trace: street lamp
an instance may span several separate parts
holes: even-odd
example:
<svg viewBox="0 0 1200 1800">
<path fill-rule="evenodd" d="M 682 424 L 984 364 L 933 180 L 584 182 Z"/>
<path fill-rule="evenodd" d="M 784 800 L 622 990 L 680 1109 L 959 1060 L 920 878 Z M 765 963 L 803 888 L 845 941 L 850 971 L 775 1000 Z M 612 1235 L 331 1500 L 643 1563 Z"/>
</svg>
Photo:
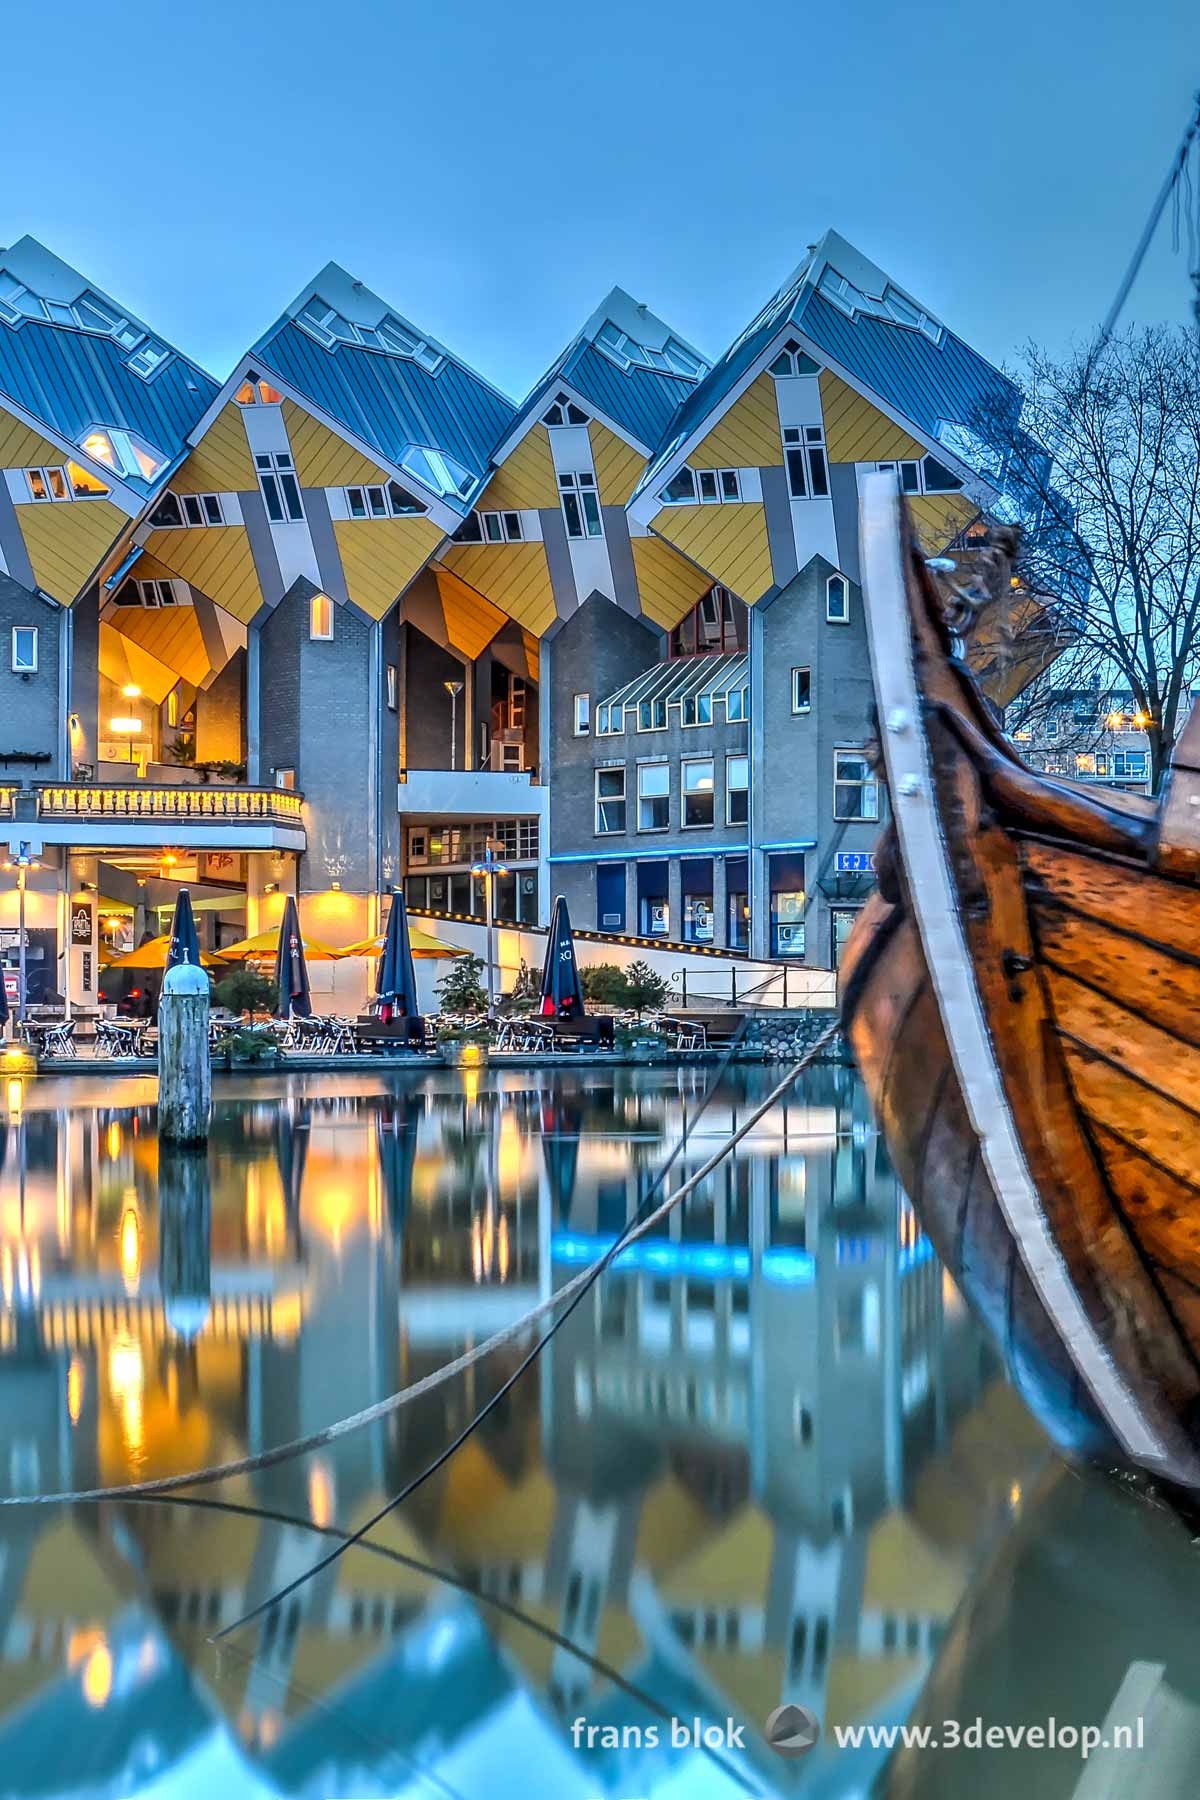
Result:
<svg viewBox="0 0 1200 1800">
<path fill-rule="evenodd" d="M 463 680 L 454 680 L 446 679 L 443 684 L 451 699 L 451 728 L 450 751 L 450 768 L 453 772 L 456 768 L 456 720 L 457 698 L 464 685 Z"/>
<path fill-rule="evenodd" d="M 495 854 L 503 848 L 497 840 L 488 839 L 483 859 L 472 864 L 472 874 L 483 879 L 485 888 L 488 1015 L 491 1019 L 495 1012 L 495 965 L 493 949 L 494 935 L 494 883 L 496 876 L 508 874 L 507 866 Z"/>
<path fill-rule="evenodd" d="M 26 953 L 26 877 L 29 869 L 38 870 L 42 865 L 33 858 L 31 844 L 22 840 L 16 847 L 12 860 L 2 865 L 7 872 L 15 867 L 17 872 L 18 914 L 18 993 L 17 1022 L 23 1022 L 26 1015 L 27 960 Z"/>
</svg>

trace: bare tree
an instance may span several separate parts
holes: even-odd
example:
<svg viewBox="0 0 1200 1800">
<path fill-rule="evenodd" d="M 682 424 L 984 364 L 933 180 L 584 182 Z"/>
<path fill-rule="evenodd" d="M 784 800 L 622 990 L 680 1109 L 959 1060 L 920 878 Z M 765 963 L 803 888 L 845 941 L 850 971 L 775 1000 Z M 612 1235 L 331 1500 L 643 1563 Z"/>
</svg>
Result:
<svg viewBox="0 0 1200 1800">
<path fill-rule="evenodd" d="M 1035 719 L 1048 687 L 1129 691 L 1150 745 L 1152 788 L 1157 786 L 1187 712 L 1190 691 L 1200 675 L 1200 348 L 1190 332 L 1154 326 L 1093 342 L 1059 361 L 1032 345 L 1026 351 L 1024 407 L 1018 429 L 1011 412 L 972 420 L 973 429 L 1003 456 L 1006 489 L 1022 516 L 1021 575 L 1030 589 L 1061 596 L 1074 628 L 1073 642 L 1051 671 L 1021 701 L 1024 717 Z"/>
</svg>

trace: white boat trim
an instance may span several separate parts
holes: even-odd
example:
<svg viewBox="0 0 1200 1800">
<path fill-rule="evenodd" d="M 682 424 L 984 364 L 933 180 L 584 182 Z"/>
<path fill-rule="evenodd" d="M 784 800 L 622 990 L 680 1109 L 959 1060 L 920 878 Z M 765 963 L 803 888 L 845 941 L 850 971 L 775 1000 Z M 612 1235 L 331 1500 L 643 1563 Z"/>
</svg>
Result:
<svg viewBox="0 0 1200 1800">
<path fill-rule="evenodd" d="M 1169 1474 L 1178 1471 L 1180 1458 L 1140 1407 L 1086 1313 L 1050 1229 L 1020 1143 L 993 1052 L 956 899 L 947 846 L 934 800 L 933 774 L 914 669 L 912 636 L 902 561 L 898 482 L 893 474 L 871 474 L 864 484 L 861 515 L 864 603 L 890 797 L 913 906 L 944 1029 L 966 1106 L 995 1195 L 1034 1287 L 1066 1349 L 1118 1442 L 1133 1461 Z M 1187 1463 L 1195 1464 L 1191 1446 L 1178 1445 Z"/>
</svg>

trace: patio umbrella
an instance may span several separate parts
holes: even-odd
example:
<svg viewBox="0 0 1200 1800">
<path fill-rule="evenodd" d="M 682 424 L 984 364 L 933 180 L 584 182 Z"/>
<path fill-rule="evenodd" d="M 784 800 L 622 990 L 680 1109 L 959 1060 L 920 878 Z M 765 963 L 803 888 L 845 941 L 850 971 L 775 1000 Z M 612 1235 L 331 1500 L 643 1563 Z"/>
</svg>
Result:
<svg viewBox="0 0 1200 1800">
<path fill-rule="evenodd" d="M 413 959 L 453 958 L 470 954 L 467 949 L 449 943 L 409 923 L 408 929 L 409 947 Z M 381 932 L 370 938 L 358 941 L 337 952 L 340 957 L 363 956 L 380 957 L 383 953 L 386 941 L 386 932 Z"/>
<path fill-rule="evenodd" d="M 276 928 L 266 930 L 222 948 L 219 955 L 222 960 L 272 962 L 276 959 L 279 933 Z M 300 940 L 306 959 L 313 961 L 334 961 L 347 954 L 311 937 L 302 936 Z"/>
<path fill-rule="evenodd" d="M 2 1035 L 9 1018 L 9 1008 L 2 970 L 0 970 L 0 1035 Z"/>
<path fill-rule="evenodd" d="M 136 950 L 111 959 L 107 966 L 111 970 L 164 970 L 169 966 L 168 959 L 173 939 L 165 934 L 146 939 Z M 197 956 L 198 964 L 207 969 L 220 968 L 221 958 L 201 952 Z"/>
<path fill-rule="evenodd" d="M 300 933 L 298 913 L 294 897 L 289 894 L 279 929 L 278 944 L 274 976 L 278 991 L 276 1016 L 284 1018 L 297 1014 L 308 1018 L 312 1012 L 311 994 L 305 958 L 305 945 Z"/>
<path fill-rule="evenodd" d="M 189 891 L 181 887 L 175 905 L 165 967 L 169 969 L 182 964 L 197 967 L 201 966 L 201 955 Z"/>
<path fill-rule="evenodd" d="M 555 899 L 543 972 L 539 1012 L 543 1015 L 572 1018 L 583 1016 L 584 1003 L 566 900 L 561 894 Z"/>
<path fill-rule="evenodd" d="M 397 891 L 393 896 L 389 914 L 383 950 L 376 975 L 376 996 L 379 1003 L 379 1015 L 385 1023 L 394 1017 L 415 1016 L 418 1012 L 415 973 L 409 939 L 409 931 L 405 901 L 402 893 Z"/>
</svg>

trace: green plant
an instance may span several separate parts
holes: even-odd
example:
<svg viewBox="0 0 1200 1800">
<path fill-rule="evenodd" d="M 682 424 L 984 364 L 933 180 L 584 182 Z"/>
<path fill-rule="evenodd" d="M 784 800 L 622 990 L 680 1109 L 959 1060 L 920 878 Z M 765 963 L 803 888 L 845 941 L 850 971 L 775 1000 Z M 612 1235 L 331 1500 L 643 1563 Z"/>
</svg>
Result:
<svg viewBox="0 0 1200 1800">
<path fill-rule="evenodd" d="M 278 990 L 275 983 L 248 966 L 243 966 L 226 975 L 214 988 L 213 997 L 218 1005 L 235 1013 L 274 1012 L 278 999 Z"/>
<path fill-rule="evenodd" d="M 454 1014 L 463 1014 L 484 1010 L 487 1005 L 487 997 L 482 983 L 483 961 L 474 955 L 465 955 L 455 959 L 446 975 L 439 980 L 436 985 L 443 1011 Z"/>
<path fill-rule="evenodd" d="M 168 753 L 173 761 L 182 764 L 192 764 L 195 760 L 196 743 L 194 733 L 184 733 L 177 736 L 170 745 Z"/>
<path fill-rule="evenodd" d="M 584 966 L 581 971 L 581 982 L 585 1000 L 598 1004 L 616 1007 L 625 1007 L 631 1004 L 626 974 L 619 966 L 611 963 L 597 963 Z"/>
<path fill-rule="evenodd" d="M 206 778 L 215 777 L 233 782 L 245 780 L 246 767 L 243 763 L 228 759 L 215 759 L 197 763 L 196 768 Z"/>
<path fill-rule="evenodd" d="M 534 1000 L 539 996 L 541 984 L 539 975 L 522 958 L 510 992 L 510 999 L 516 1002 Z"/>
<path fill-rule="evenodd" d="M 272 1032 L 264 1028 L 241 1027 L 228 1033 L 220 1040 L 214 1053 L 229 1061 L 256 1062 L 274 1060 L 278 1054 L 278 1044 Z"/>
<path fill-rule="evenodd" d="M 627 995 L 626 1004 L 634 1010 L 639 1018 L 644 1010 L 661 1010 L 669 996 L 668 982 L 647 963 L 639 960 L 629 965 L 624 972 Z"/>
</svg>

